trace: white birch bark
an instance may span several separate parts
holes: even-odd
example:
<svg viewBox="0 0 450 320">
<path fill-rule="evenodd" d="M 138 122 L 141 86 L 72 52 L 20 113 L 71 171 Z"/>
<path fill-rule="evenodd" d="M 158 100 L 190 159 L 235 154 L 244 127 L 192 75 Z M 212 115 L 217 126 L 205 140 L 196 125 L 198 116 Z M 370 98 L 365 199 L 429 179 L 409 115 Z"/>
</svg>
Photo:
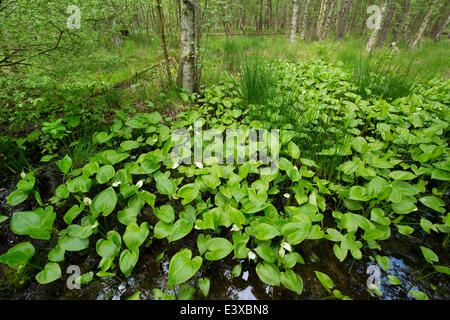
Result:
<svg viewBox="0 0 450 320">
<path fill-rule="evenodd" d="M 291 23 L 290 38 L 290 42 L 292 45 L 295 41 L 296 34 L 297 28 L 298 14 L 299 8 L 299 4 L 298 0 L 293 0 L 293 10 Z"/>
<path fill-rule="evenodd" d="M 433 40 L 435 41 L 439 41 L 442 34 L 446 29 L 450 21 L 450 15 L 448 15 L 446 20 L 439 30 L 435 36 Z"/>
<path fill-rule="evenodd" d="M 429 9 L 418 31 L 411 42 L 409 46 L 410 48 L 415 49 L 423 34 L 430 20 L 431 16 L 433 12 L 435 0 L 430 5 Z"/>
<path fill-rule="evenodd" d="M 380 14 L 379 21 L 376 25 L 377 26 L 373 29 L 366 46 L 366 50 L 367 52 L 371 52 L 372 51 L 378 35 L 383 21 L 383 17 L 386 10 L 388 0 L 385 0 L 382 5 Z"/>
<path fill-rule="evenodd" d="M 301 39 L 304 40 L 305 38 L 306 33 L 306 29 L 308 17 L 308 12 L 309 8 L 310 0 L 306 0 L 305 7 L 303 15 L 302 26 Z"/>
<path fill-rule="evenodd" d="M 195 61 L 195 43 L 196 39 L 195 34 L 195 7 L 194 0 L 181 0 L 181 36 L 180 59 L 180 65 L 179 69 L 178 82 L 181 87 L 186 89 L 191 93 L 194 91 L 196 74 Z"/>
</svg>

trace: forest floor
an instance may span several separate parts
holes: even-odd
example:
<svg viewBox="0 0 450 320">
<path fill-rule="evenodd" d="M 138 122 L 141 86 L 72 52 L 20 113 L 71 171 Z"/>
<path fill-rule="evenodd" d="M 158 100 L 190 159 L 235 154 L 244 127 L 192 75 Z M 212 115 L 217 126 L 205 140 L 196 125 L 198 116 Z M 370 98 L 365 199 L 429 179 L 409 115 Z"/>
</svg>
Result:
<svg viewBox="0 0 450 320">
<path fill-rule="evenodd" d="M 336 43 L 332 41 L 310 42 L 299 41 L 291 46 L 284 37 L 235 36 L 231 42 L 215 36 L 205 37 L 202 65 L 202 90 L 198 96 L 190 96 L 176 88 L 168 88 L 159 42 L 155 39 L 151 44 L 127 38 L 121 47 L 96 50 L 83 57 L 68 54 L 61 61 L 30 69 L 28 73 L 1 79 L 0 104 L 0 215 L 9 217 L 19 209 L 24 211 L 33 207 L 30 198 L 13 210 L 6 202 L 18 181 L 20 173 L 33 170 L 39 178 L 42 199 L 50 199 L 58 185 L 64 181 L 52 161 L 68 154 L 73 161 L 73 168 L 80 168 L 102 149 L 98 132 L 111 129 L 116 119 L 126 120 L 137 113 L 160 113 L 168 126 L 178 114 L 189 113 L 192 106 L 197 106 L 197 100 L 204 100 L 199 106 L 225 105 L 223 114 L 208 115 L 209 122 L 229 125 L 235 117 L 227 105 L 239 100 L 230 84 L 242 81 L 239 73 L 257 57 L 283 71 L 283 84 L 276 84 L 287 98 L 291 92 L 311 91 L 311 101 L 324 101 L 330 105 L 340 100 L 349 110 L 360 101 L 353 92 L 344 92 L 349 87 L 379 108 L 383 104 L 389 108 L 366 114 L 360 111 L 356 122 L 377 117 L 376 113 L 395 111 L 391 119 L 385 120 L 388 126 L 398 125 L 395 113 L 406 103 L 402 95 L 412 82 L 427 92 L 410 99 L 415 104 L 424 103 L 448 106 L 448 84 L 450 72 L 450 40 L 437 43 L 426 41 L 412 54 L 399 42 L 399 52 L 392 55 L 385 47 L 374 54 L 374 60 L 364 57 L 362 39 L 352 39 Z M 382 278 L 384 299 L 406 298 L 411 288 L 418 288 L 434 299 L 448 299 L 450 295 L 448 276 L 441 273 L 418 280 L 426 266 L 418 246 L 425 243 L 441 256 L 440 264 L 448 265 L 448 245 L 442 246 L 443 236 L 417 229 L 414 238 L 393 229 L 392 236 L 375 255 L 375 248 L 369 248 L 362 259 L 348 259 L 340 263 L 331 242 L 326 240 L 306 240 L 299 251 L 307 262 L 305 267 L 295 269 L 305 282 L 304 299 L 327 298 L 326 293 L 315 277 L 315 270 L 321 270 L 332 276 L 336 288 L 355 299 L 369 299 L 377 296 L 366 290 L 367 269 L 376 254 L 391 259 L 390 274 L 401 279 L 402 286 L 389 285 L 386 271 Z M 28 266 L 20 273 L 14 273 L 4 265 L 0 265 L 0 296 L 18 299 L 124 299 L 141 290 L 149 298 L 155 288 L 165 289 L 170 259 L 179 249 L 186 248 L 196 252 L 199 232 L 195 230 L 168 249 L 160 262 L 156 262 L 158 254 L 166 249 L 166 243 L 156 241 L 141 257 L 146 263 L 139 264 L 127 282 L 114 278 L 97 279 L 81 290 L 69 291 L 61 280 L 44 287 L 30 279 L 37 271 Z M 210 278 L 215 289 L 208 298 L 217 299 L 298 299 L 292 291 L 268 286 L 262 283 L 248 261 L 243 262 L 243 272 L 246 278 L 231 278 L 230 271 L 236 261 L 230 256 L 217 268 L 209 264 L 196 275 Z M 84 270 L 94 270 L 98 262 L 94 246 L 87 250 L 75 253 L 63 263 L 80 264 Z M 21 238 L 9 231 L 9 223 L 0 223 L 0 254 L 19 243 Z M 427 217 L 437 225 L 441 217 L 427 207 L 422 206 L 408 216 L 416 228 L 422 216 Z M 368 71 L 376 74 L 396 67 L 386 87 L 363 75 Z M 448 109 L 436 111 L 433 106 L 423 117 L 431 127 L 432 115 L 448 121 Z M 434 181 L 433 195 L 439 193 L 448 204 L 448 184 Z M 326 207 L 324 224 L 333 227 L 332 208 Z M 151 225 L 157 223 L 147 207 L 142 213 L 143 219 Z M 415 151 L 409 149 L 402 164 L 407 171 Z M 419 128 L 423 127 L 414 116 L 413 109 L 408 109 L 408 121 Z M 381 139 L 375 131 L 364 137 L 375 146 L 374 137 Z M 362 148 L 353 146 L 349 153 L 364 156 Z M 442 147 L 447 149 L 448 129 L 444 129 Z M 177 60 L 178 48 L 169 47 L 169 55 Z M 246 105 L 245 116 L 259 120 Z M 47 249 L 42 241 L 34 241 L 35 248 Z M 358 79 L 353 88 L 347 73 Z M 45 262 L 46 256 L 41 252 L 36 261 Z M 367 134 L 368 126 L 353 127 Z M 326 114 L 339 114 L 342 110 L 326 110 Z M 325 173 L 320 172 L 320 178 L 334 180 Z M 176 72 L 176 64 L 171 64 L 172 77 Z M 393 106 L 389 105 L 396 97 L 401 101 Z M 400 129 L 398 140 L 406 139 Z M 433 138 L 440 141 L 435 129 Z M 436 159 L 444 156 L 436 151 Z M 194 298 L 203 298 L 198 291 Z M 421 179 L 416 186 L 422 187 Z"/>
</svg>

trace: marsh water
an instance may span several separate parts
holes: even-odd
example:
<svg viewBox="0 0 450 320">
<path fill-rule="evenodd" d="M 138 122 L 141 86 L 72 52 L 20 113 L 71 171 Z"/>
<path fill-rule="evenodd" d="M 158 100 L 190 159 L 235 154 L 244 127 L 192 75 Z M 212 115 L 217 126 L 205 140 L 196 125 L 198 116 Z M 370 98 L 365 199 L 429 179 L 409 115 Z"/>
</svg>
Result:
<svg viewBox="0 0 450 320">
<path fill-rule="evenodd" d="M 281 287 L 272 287 L 262 283 L 255 272 L 254 263 L 250 265 L 248 261 L 235 259 L 231 255 L 219 262 L 204 261 L 203 268 L 188 282 L 195 287 L 199 277 L 208 277 L 211 281 L 211 287 L 208 299 L 254 300 L 259 299 L 327 299 L 331 297 L 325 290 L 313 271 L 322 271 L 332 278 L 335 289 L 354 299 L 413 299 L 407 292 L 412 289 L 423 291 L 432 299 L 450 299 L 449 277 L 443 274 L 435 273 L 421 280 L 417 279 L 422 275 L 426 275 L 434 271 L 425 261 L 419 248 L 424 242 L 441 257 L 440 265 L 449 265 L 448 248 L 442 248 L 442 236 L 429 235 L 420 229 L 416 229 L 412 236 L 404 236 L 398 233 L 394 227 L 389 240 L 380 242 L 381 251 L 367 251 L 361 260 L 355 260 L 349 257 L 341 264 L 335 256 L 332 249 L 332 243 L 326 240 L 307 240 L 294 248 L 305 259 L 305 264 L 297 264 L 295 271 L 302 277 L 304 288 L 302 294 L 298 295 Z M 12 274 L 5 265 L 0 265 L 0 299 L 58 299 L 81 300 L 116 300 L 125 299 L 137 292 L 141 291 L 141 299 L 154 299 L 153 290 L 158 289 L 176 295 L 177 288 L 170 291 L 167 287 L 169 260 L 181 248 L 190 248 L 194 255 L 198 254 L 196 243 L 198 233 L 194 230 L 186 237 L 169 245 L 166 240 L 154 240 L 149 247 L 143 248 L 137 265 L 128 279 L 106 278 L 95 277 L 93 281 L 77 289 L 69 290 L 65 283 L 70 275 L 66 271 L 69 265 L 78 265 L 83 273 L 97 270 L 99 258 L 93 246 L 81 252 L 66 254 L 66 259 L 61 265 L 63 278 L 47 285 L 40 285 L 32 278 L 20 285 L 10 286 Z M 377 263 L 368 257 L 376 254 L 389 257 L 390 267 L 388 274 L 394 275 L 401 280 L 401 285 L 392 285 L 387 281 L 386 272 L 381 271 L 381 286 L 382 296 L 371 295 L 367 289 L 368 267 Z M 4 253 L 15 244 L 31 239 L 14 235 L 9 228 L 9 222 L 0 224 L 0 254 Z M 26 203 L 13 210 L 6 205 L 6 197 L 16 186 L 12 182 L 0 187 L 0 215 L 10 215 L 15 211 L 26 210 Z M 242 264 L 242 274 L 236 278 L 231 278 L 231 268 L 237 264 Z M 48 242 L 31 240 L 37 249 L 48 247 Z M 52 190 L 58 185 L 49 175 L 47 185 Z M 152 213 L 144 210 L 142 214 L 144 220 L 151 219 Z M 205 299 L 197 288 L 193 299 Z M 157 256 L 164 251 L 164 257 L 156 263 Z M 428 213 L 417 211 L 414 215 L 428 215 Z"/>
</svg>

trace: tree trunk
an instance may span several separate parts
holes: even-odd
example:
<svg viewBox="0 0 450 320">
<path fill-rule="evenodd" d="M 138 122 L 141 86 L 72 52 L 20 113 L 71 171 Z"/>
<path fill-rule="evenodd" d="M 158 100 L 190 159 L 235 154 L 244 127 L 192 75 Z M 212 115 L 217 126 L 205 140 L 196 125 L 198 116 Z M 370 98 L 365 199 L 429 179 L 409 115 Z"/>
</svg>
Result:
<svg viewBox="0 0 450 320">
<path fill-rule="evenodd" d="M 434 41 L 439 41 L 442 34 L 446 29 L 450 21 L 450 15 L 448 15 L 447 18 L 443 24 L 439 29 L 435 36 L 433 38 Z"/>
<path fill-rule="evenodd" d="M 161 38 L 161 43 L 165 60 L 166 70 L 169 82 L 172 83 L 172 76 L 170 70 L 170 64 L 169 57 L 167 49 L 165 36 L 164 25 L 164 20 L 161 8 L 161 0 L 156 0 L 156 6 L 159 25 L 160 36 Z"/>
<path fill-rule="evenodd" d="M 326 22 L 321 35 L 321 39 L 325 39 L 328 31 L 329 25 L 330 25 L 334 10 L 337 0 L 332 0 L 331 6 Z"/>
<path fill-rule="evenodd" d="M 372 51 L 376 40 L 380 29 L 383 22 L 383 18 L 387 5 L 388 0 L 384 0 L 384 1 L 381 8 L 381 12 L 380 23 L 373 29 L 369 39 L 366 46 L 366 50 L 367 52 L 371 52 Z"/>
<path fill-rule="evenodd" d="M 316 37 L 320 39 L 321 35 L 322 28 L 324 23 L 325 13 L 326 15 L 329 0 L 322 0 L 321 3 L 319 14 L 318 21 L 316 28 Z"/>
<path fill-rule="evenodd" d="M 195 62 L 196 60 L 196 56 L 195 43 L 196 39 L 195 30 L 196 32 L 195 23 L 196 0 L 181 0 L 181 17 L 180 36 L 181 40 L 180 53 L 180 58 L 178 80 L 178 85 L 186 90 L 190 93 L 194 92 L 196 85 L 196 81 L 197 75 Z"/>
<path fill-rule="evenodd" d="M 343 38 L 344 36 L 345 28 L 348 15 L 352 2 L 352 0 L 346 0 L 343 7 L 342 14 L 338 28 L 337 37 L 336 35 L 336 40 L 339 40 Z"/>
<path fill-rule="evenodd" d="M 376 46 L 379 47 L 382 45 L 387 35 L 391 28 L 392 20 L 396 8 L 397 2 L 396 0 L 392 0 L 390 7 L 390 8 L 383 23 L 382 29 L 381 29 L 379 38 Z"/>
<path fill-rule="evenodd" d="M 298 14 L 299 8 L 299 4 L 298 0 L 293 0 L 293 7 L 291 25 L 290 36 L 289 40 L 292 45 L 295 41 L 295 39 L 297 28 Z"/>
<path fill-rule="evenodd" d="M 435 1 L 433 0 L 430 5 L 429 9 L 418 31 L 411 42 L 410 43 L 409 47 L 413 49 L 415 49 L 423 34 L 430 20 L 431 16 L 433 12 Z"/>
<path fill-rule="evenodd" d="M 305 7 L 303 15 L 302 24 L 302 28 L 301 39 L 304 40 L 305 38 L 306 33 L 306 29 L 308 17 L 308 12 L 309 8 L 310 0 L 306 0 Z"/>
</svg>

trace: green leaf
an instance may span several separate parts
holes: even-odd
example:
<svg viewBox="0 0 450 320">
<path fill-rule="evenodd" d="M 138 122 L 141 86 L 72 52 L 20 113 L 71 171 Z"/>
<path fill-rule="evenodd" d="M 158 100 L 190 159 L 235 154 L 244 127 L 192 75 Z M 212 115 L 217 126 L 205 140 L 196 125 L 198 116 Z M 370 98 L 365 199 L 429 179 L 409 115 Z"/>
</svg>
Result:
<svg viewBox="0 0 450 320">
<path fill-rule="evenodd" d="M 176 187 L 177 189 L 175 182 L 168 178 L 163 174 L 159 172 L 153 177 L 155 178 L 157 190 L 162 194 L 165 195 L 171 195 L 176 193 Z"/>
<path fill-rule="evenodd" d="M 67 154 L 65 157 L 61 159 L 58 163 L 58 166 L 61 171 L 64 175 L 67 175 L 70 170 L 70 169 L 72 166 L 72 160 Z"/>
<path fill-rule="evenodd" d="M 235 265 L 232 269 L 232 276 L 235 277 L 235 278 L 240 276 L 242 271 L 242 265 L 240 264 Z"/>
<path fill-rule="evenodd" d="M 389 177 L 395 180 L 411 180 L 417 177 L 416 175 L 410 172 L 406 171 L 392 171 L 389 175 Z"/>
<path fill-rule="evenodd" d="M 0 224 L 4 222 L 10 218 L 7 216 L 1 215 L 0 218 Z"/>
<path fill-rule="evenodd" d="M 396 276 L 392 275 L 387 275 L 387 277 L 389 281 L 392 285 L 401 285 L 401 282 Z"/>
<path fill-rule="evenodd" d="M 390 264 L 389 257 L 385 256 L 376 255 L 378 256 L 375 257 L 377 262 L 382 269 L 386 272 L 388 272 L 390 268 Z"/>
<path fill-rule="evenodd" d="M 401 233 L 403 235 L 408 235 L 413 233 L 414 231 L 415 230 L 411 227 L 403 225 L 396 225 L 397 229 L 398 227 L 399 233 Z"/>
<path fill-rule="evenodd" d="M 269 240 L 281 234 L 280 233 L 275 227 L 266 223 L 260 223 L 256 226 L 255 230 L 256 232 L 255 237 L 259 240 Z"/>
<path fill-rule="evenodd" d="M 54 262 L 59 262 L 64 261 L 65 249 L 58 245 L 57 247 L 49 251 L 48 256 L 49 261 Z"/>
<path fill-rule="evenodd" d="M 445 208 L 442 208 L 445 206 L 445 202 L 441 199 L 436 197 L 437 196 L 427 196 L 419 199 L 420 202 L 426 206 L 440 213 L 445 213 Z"/>
<path fill-rule="evenodd" d="M 60 241 L 60 245 L 63 250 L 73 252 L 81 251 L 89 247 L 89 239 L 83 239 L 78 237 L 74 237 L 67 235 L 65 235 Z"/>
<path fill-rule="evenodd" d="M 157 218 L 162 221 L 168 224 L 170 224 L 174 222 L 175 216 L 174 211 L 171 205 L 164 205 L 160 207 L 160 209 L 155 208 L 154 213 Z"/>
<path fill-rule="evenodd" d="M 50 262 L 45 265 L 44 270 L 38 273 L 35 278 L 41 284 L 47 284 L 52 282 L 62 277 L 62 275 L 60 267 L 57 263 L 51 262 Z"/>
<path fill-rule="evenodd" d="M 98 171 L 96 177 L 96 179 L 99 184 L 103 184 L 107 182 L 115 176 L 115 172 L 114 167 L 113 167 L 110 165 L 104 165 L 106 166 L 102 166 Z"/>
<path fill-rule="evenodd" d="M 107 216 L 114 211 L 117 203 L 117 195 L 113 188 L 111 187 L 107 189 L 96 195 L 92 202 L 90 207 L 90 211 L 96 216 L 102 213 L 105 216 Z"/>
<path fill-rule="evenodd" d="M 22 235 L 29 235 L 31 238 L 36 239 L 49 240 L 53 226 L 53 223 L 56 218 L 56 214 L 53 210 L 53 207 L 47 207 L 45 211 L 41 208 L 36 209 L 35 211 L 27 212 L 18 212 L 14 213 L 11 219 L 10 225 L 11 229 L 15 234 Z"/>
<path fill-rule="evenodd" d="M 191 183 L 193 184 L 189 184 L 185 185 L 179 189 L 177 195 L 178 197 L 183 199 L 182 201 L 182 205 L 186 205 L 192 201 L 196 198 L 199 192 L 199 188 L 197 184 Z"/>
<path fill-rule="evenodd" d="M 83 202 L 80 206 L 76 205 L 72 206 L 66 213 L 63 218 L 63 219 L 66 223 L 68 225 L 72 224 L 73 220 L 82 212 L 85 206 L 85 205 Z"/>
<path fill-rule="evenodd" d="M 224 258 L 233 251 L 234 247 L 227 239 L 223 238 L 211 238 L 206 244 L 206 246 L 207 250 L 205 254 L 205 258 L 208 260 L 220 260 Z"/>
<path fill-rule="evenodd" d="M 24 201 L 28 198 L 28 193 L 19 190 L 15 190 L 9 194 L 7 198 L 7 202 L 8 206 L 12 207 L 16 206 Z"/>
<path fill-rule="evenodd" d="M 418 290 L 412 290 L 408 293 L 412 296 L 417 300 L 429 300 L 428 296 L 423 292 Z"/>
<path fill-rule="evenodd" d="M 417 208 L 414 203 L 414 202 L 406 198 L 403 198 L 400 202 L 392 204 L 392 208 L 394 211 L 395 212 L 399 214 L 407 214 L 411 212 L 416 210 Z"/>
<path fill-rule="evenodd" d="M 58 198 L 62 199 L 66 199 L 68 198 L 70 194 L 68 188 L 66 184 L 62 184 L 55 190 L 55 194 Z"/>
<path fill-rule="evenodd" d="M 135 301 L 140 300 L 140 296 L 142 292 L 140 291 L 138 291 L 128 298 L 126 299 L 129 300 L 133 300 Z"/>
<path fill-rule="evenodd" d="M 210 279 L 206 277 L 204 278 L 200 278 L 198 281 L 198 285 L 200 289 L 200 290 L 205 297 L 207 297 L 210 289 Z"/>
<path fill-rule="evenodd" d="M 178 295 L 178 299 L 181 300 L 192 300 L 195 292 L 195 288 L 190 286 L 186 283 L 183 283 L 179 288 Z"/>
<path fill-rule="evenodd" d="M 89 192 L 92 185 L 92 180 L 87 177 L 83 175 L 82 175 L 78 177 L 77 177 L 72 180 L 68 181 L 67 186 L 70 193 L 77 193 L 82 192 L 80 193 L 85 193 Z"/>
<path fill-rule="evenodd" d="M 147 239 L 149 232 L 148 222 L 143 222 L 140 227 L 135 223 L 133 223 L 127 226 L 126 230 L 123 236 L 123 240 L 126 245 L 131 251 L 135 251 L 139 249 L 139 248 L 144 242 Z"/>
<path fill-rule="evenodd" d="M 301 277 L 295 273 L 292 269 L 288 269 L 287 271 L 283 272 L 281 272 L 281 283 L 287 288 L 292 291 L 296 292 L 297 294 L 301 294 L 303 290 L 303 282 Z"/>
<path fill-rule="evenodd" d="M 106 236 L 107 236 L 107 239 L 100 239 L 97 241 L 96 248 L 97 253 L 103 258 L 113 258 L 117 256 L 119 254 L 121 246 L 122 240 L 120 234 L 115 231 L 109 231 Z"/>
<path fill-rule="evenodd" d="M 79 277 L 74 280 L 74 282 L 80 285 L 88 284 L 89 283 L 93 280 L 94 274 L 94 272 L 90 271 L 92 272 L 85 273 L 83 274 Z"/>
<path fill-rule="evenodd" d="M 279 286 L 281 281 L 281 277 L 280 272 L 277 266 L 271 263 L 265 262 L 261 263 L 258 263 L 256 267 L 256 272 L 258 276 L 263 282 L 272 286 Z"/>
<path fill-rule="evenodd" d="M 438 272 L 443 273 L 449 275 L 450 275 L 450 268 L 445 266 L 433 265 L 433 268 Z"/>
<path fill-rule="evenodd" d="M 190 279 L 200 268 L 202 264 L 203 260 L 200 256 L 197 256 L 191 260 L 192 254 L 191 250 L 187 249 L 182 249 L 171 258 L 169 268 L 169 276 L 168 285 L 173 286 L 184 282 Z"/>
<path fill-rule="evenodd" d="M 193 223 L 189 223 L 185 220 L 183 219 L 179 219 L 173 226 L 171 229 L 170 234 L 167 241 L 172 242 L 181 239 L 190 233 L 193 227 Z"/>
<path fill-rule="evenodd" d="M 33 245 L 29 242 L 25 242 L 17 245 L 11 248 L 4 254 L 0 256 L 0 263 L 6 264 L 11 268 L 16 270 L 21 266 L 23 266 L 27 264 L 29 260 L 33 257 L 35 253 L 35 249 Z"/>
<path fill-rule="evenodd" d="M 123 251 L 122 252 L 120 256 L 119 263 L 120 269 L 124 275 L 128 278 L 131 274 L 131 273 L 138 261 L 139 257 L 139 250 L 137 250 L 131 251 L 127 249 Z"/>
<path fill-rule="evenodd" d="M 298 146 L 293 142 L 289 142 L 288 147 L 289 155 L 294 159 L 299 159 L 300 155 L 300 150 Z"/>
<path fill-rule="evenodd" d="M 438 257 L 432 250 L 422 246 L 420 246 L 420 248 L 425 259 L 428 263 L 432 264 L 435 262 L 439 262 L 439 258 Z"/>
<path fill-rule="evenodd" d="M 306 223 L 300 222 L 296 223 L 296 222 L 291 223 L 287 223 L 282 226 L 281 231 L 282 235 L 286 236 L 289 240 L 289 244 L 294 245 L 296 245 L 300 243 L 304 240 L 305 240 L 309 233 L 311 226 L 312 226 L 311 221 L 304 222 Z"/>
<path fill-rule="evenodd" d="M 315 271 L 315 273 L 317 277 L 322 284 L 325 289 L 330 293 L 331 293 L 331 290 L 334 286 L 332 279 L 326 274 L 319 271 Z"/>
</svg>

